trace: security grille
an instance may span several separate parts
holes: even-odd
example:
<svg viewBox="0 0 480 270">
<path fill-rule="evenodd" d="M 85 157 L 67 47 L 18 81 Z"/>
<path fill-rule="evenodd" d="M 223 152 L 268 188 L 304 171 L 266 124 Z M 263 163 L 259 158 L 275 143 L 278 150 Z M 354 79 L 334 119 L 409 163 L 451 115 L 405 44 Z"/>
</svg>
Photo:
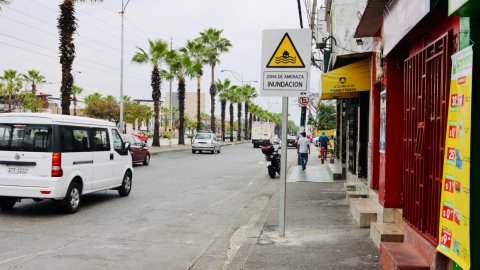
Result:
<svg viewBox="0 0 480 270">
<path fill-rule="evenodd" d="M 438 232 L 440 209 L 440 201 L 447 116 L 450 76 L 451 33 L 449 32 L 427 46 L 419 53 L 404 61 L 404 136 L 403 190 L 404 194 L 403 203 L 403 217 L 408 223 L 424 235 L 435 246 L 438 242 Z"/>
</svg>

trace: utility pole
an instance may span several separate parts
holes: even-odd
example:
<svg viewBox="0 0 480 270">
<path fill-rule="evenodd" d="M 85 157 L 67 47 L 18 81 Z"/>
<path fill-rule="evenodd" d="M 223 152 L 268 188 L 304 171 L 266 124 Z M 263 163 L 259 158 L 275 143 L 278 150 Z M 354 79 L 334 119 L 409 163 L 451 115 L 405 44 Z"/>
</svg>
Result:
<svg viewBox="0 0 480 270">
<path fill-rule="evenodd" d="M 172 133 L 170 135 L 169 146 L 171 146 L 171 142 L 172 134 L 176 134 L 174 132 L 173 124 L 173 120 L 172 103 L 172 81 L 170 81 L 169 101 L 169 111 L 170 117 L 169 115 L 170 121 L 169 120 L 170 124 L 171 130 Z M 171 41 L 170 48 L 172 50 L 173 37 L 171 37 Z"/>
<path fill-rule="evenodd" d="M 123 128 L 123 45 L 124 25 L 124 0 L 122 0 L 121 22 L 121 67 L 120 96 L 120 120 L 119 124 L 120 124 L 119 130 L 122 135 L 124 133 Z"/>
</svg>

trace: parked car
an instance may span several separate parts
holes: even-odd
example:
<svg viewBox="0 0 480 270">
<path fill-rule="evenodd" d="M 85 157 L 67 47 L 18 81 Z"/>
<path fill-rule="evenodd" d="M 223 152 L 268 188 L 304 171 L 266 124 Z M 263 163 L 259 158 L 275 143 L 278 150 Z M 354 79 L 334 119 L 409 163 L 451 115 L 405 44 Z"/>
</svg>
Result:
<svg viewBox="0 0 480 270">
<path fill-rule="evenodd" d="M 133 135 L 139 138 L 142 142 L 146 142 L 148 140 L 148 136 L 143 132 L 138 130 L 134 130 L 134 131 L 129 132 L 129 135 Z"/>
<path fill-rule="evenodd" d="M 192 143 L 192 153 L 196 153 L 198 150 L 200 154 L 203 151 L 208 151 L 214 154 L 215 152 L 220 153 L 221 151 L 220 139 L 217 139 L 216 135 L 212 133 L 197 133 L 195 137 L 193 138 Z"/>
<path fill-rule="evenodd" d="M 127 149 L 128 147 L 132 158 L 132 163 L 142 163 L 145 165 L 149 165 L 150 159 L 150 154 L 148 149 L 148 145 L 140 140 L 137 136 L 129 134 L 123 134 L 122 137 L 123 141 L 126 143 Z"/>
<path fill-rule="evenodd" d="M 133 177 L 132 160 L 115 125 L 107 121 L 82 117 L 37 113 L 9 113 L 0 115 L 0 193 L 0 209 L 9 210 L 21 199 L 32 199 L 37 202 L 45 199 L 49 199 L 60 202 L 67 213 L 74 213 L 78 211 L 82 202 L 82 195 L 110 189 L 117 189 L 120 196 L 128 196 L 131 190 Z"/>
<path fill-rule="evenodd" d="M 287 148 L 290 147 L 295 147 L 296 149 L 298 141 L 297 137 L 292 135 L 288 135 L 287 138 Z"/>
</svg>

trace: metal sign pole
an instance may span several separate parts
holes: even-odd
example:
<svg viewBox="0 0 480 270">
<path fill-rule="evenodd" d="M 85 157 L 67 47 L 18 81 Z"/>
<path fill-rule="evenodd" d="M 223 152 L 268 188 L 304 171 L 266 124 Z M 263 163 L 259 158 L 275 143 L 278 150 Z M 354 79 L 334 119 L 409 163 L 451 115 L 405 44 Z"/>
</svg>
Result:
<svg viewBox="0 0 480 270">
<path fill-rule="evenodd" d="M 281 170 L 280 201 L 279 224 L 279 236 L 285 236 L 285 225 L 286 203 L 286 178 L 287 170 L 286 172 L 287 164 L 287 139 L 288 117 L 288 97 L 282 97 L 282 131 L 281 133 L 282 137 L 281 144 L 282 148 L 281 155 Z"/>
</svg>

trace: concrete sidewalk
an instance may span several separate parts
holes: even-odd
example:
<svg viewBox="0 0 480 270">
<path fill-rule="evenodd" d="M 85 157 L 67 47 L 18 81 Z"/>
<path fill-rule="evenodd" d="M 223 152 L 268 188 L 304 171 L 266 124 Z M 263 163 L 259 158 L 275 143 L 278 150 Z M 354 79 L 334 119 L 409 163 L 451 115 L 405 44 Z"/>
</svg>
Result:
<svg viewBox="0 0 480 270">
<path fill-rule="evenodd" d="M 369 236 L 369 229 L 359 229 L 349 211 L 343 181 L 333 181 L 327 171 L 326 164 L 321 165 L 315 151 L 313 150 L 305 172 L 301 170 L 300 166 L 293 166 L 287 175 L 286 237 L 279 237 L 278 229 L 279 213 L 279 195 L 277 191 L 243 243 L 227 269 L 362 269 L 382 269 L 379 263 L 378 250 Z"/>
<path fill-rule="evenodd" d="M 172 145 L 170 148 L 168 145 L 168 140 L 167 143 L 162 145 L 162 141 L 161 143 L 162 147 L 155 147 L 149 146 L 148 148 L 151 156 L 156 156 L 169 154 L 183 152 L 188 152 L 192 150 L 191 146 L 190 144 L 186 145 Z M 232 142 L 234 143 L 229 142 L 221 143 L 221 146 L 224 147 L 240 144 L 251 143 L 251 141 L 242 141 L 238 142 Z"/>
</svg>

